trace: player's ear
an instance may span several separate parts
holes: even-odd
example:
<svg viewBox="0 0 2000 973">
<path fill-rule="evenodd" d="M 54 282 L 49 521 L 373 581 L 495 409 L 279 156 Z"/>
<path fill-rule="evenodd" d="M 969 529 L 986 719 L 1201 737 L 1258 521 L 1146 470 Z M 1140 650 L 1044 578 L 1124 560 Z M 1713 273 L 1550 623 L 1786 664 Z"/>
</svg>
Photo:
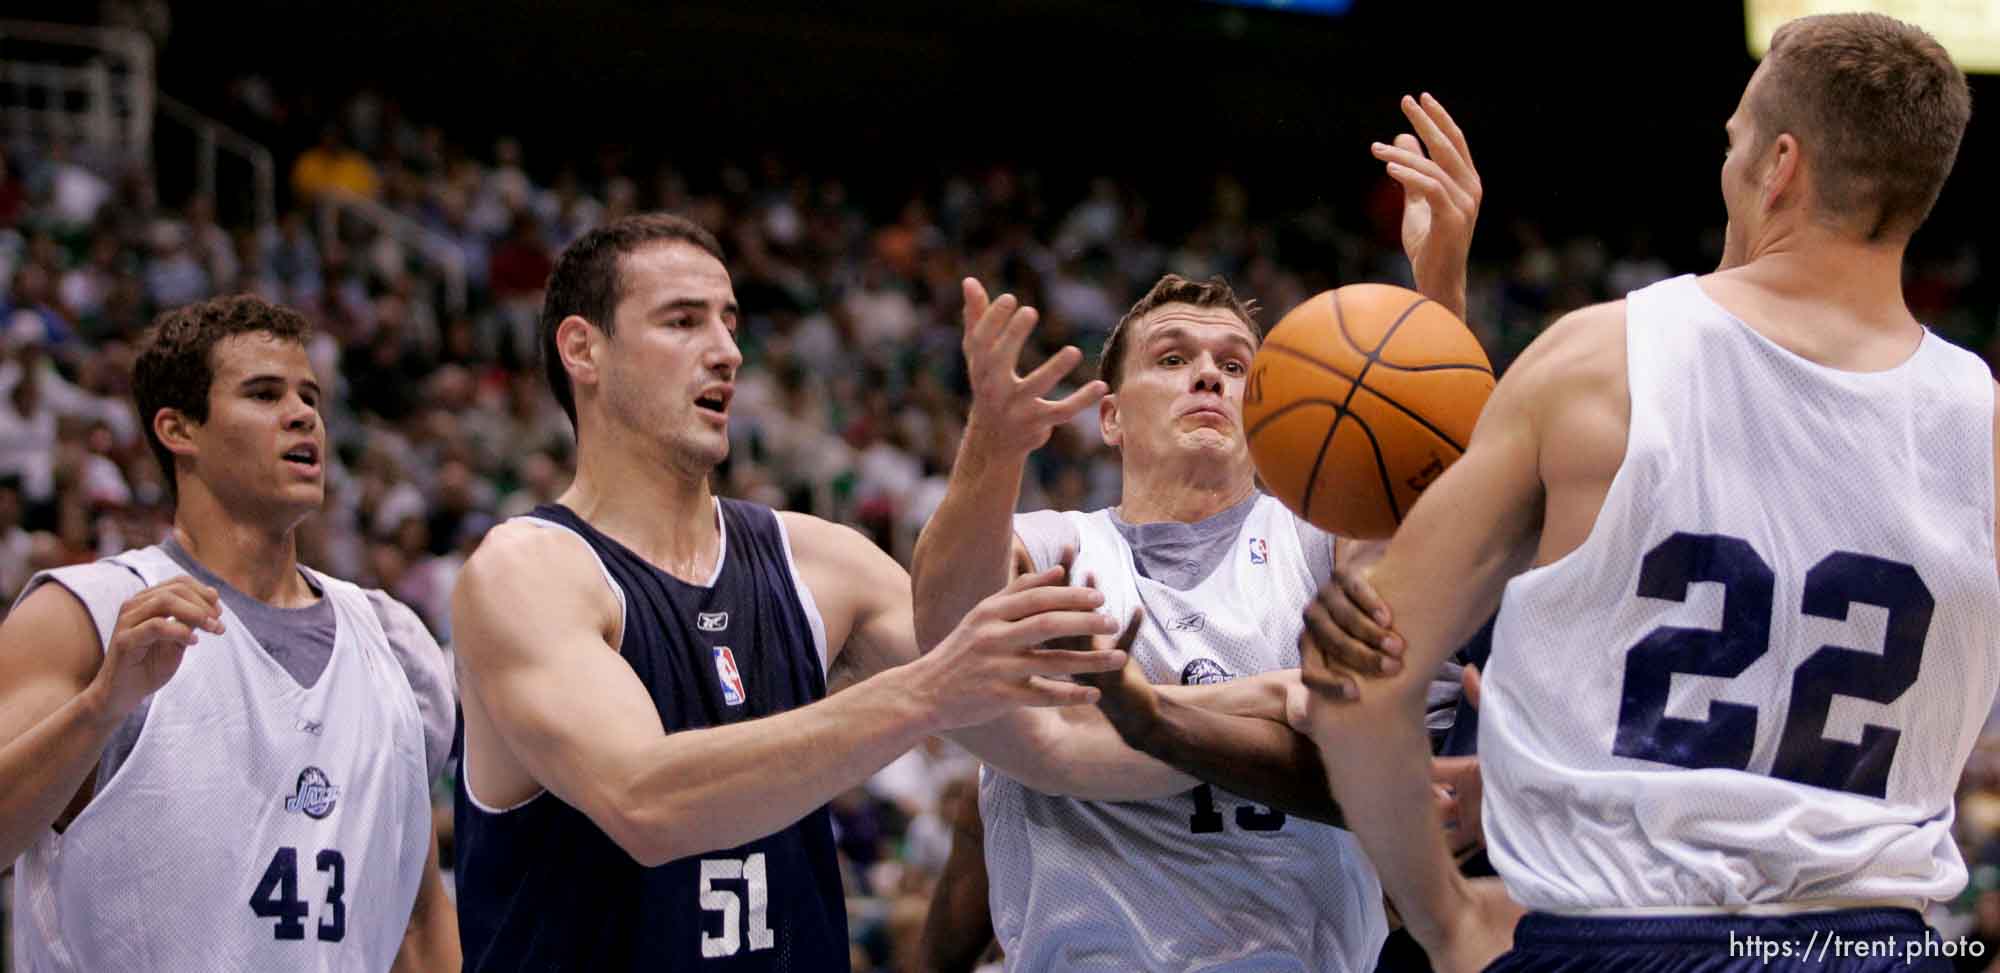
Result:
<svg viewBox="0 0 2000 973">
<path fill-rule="evenodd" d="M 177 456 L 194 456 L 199 452 L 193 438 L 194 431 L 200 424 L 178 409 L 163 407 L 156 411 L 152 423 L 153 434 L 169 452 Z"/>
<path fill-rule="evenodd" d="M 555 331 L 555 345 L 563 366 L 569 373 L 573 384 L 595 384 L 598 378 L 601 331 L 580 315 L 569 315 L 560 322 Z"/>
<path fill-rule="evenodd" d="M 1770 159 L 1764 181 L 1763 204 L 1767 213 L 1780 207 L 1790 193 L 1792 198 L 1797 199 L 1797 191 L 1804 189 L 1804 182 L 1801 176 L 1801 158 L 1799 141 L 1789 132 L 1776 135 L 1770 150 Z"/>
<path fill-rule="evenodd" d="M 1099 405 L 1100 433 L 1106 445 L 1115 448 L 1121 445 L 1122 434 L 1116 393 L 1107 393 Z"/>
</svg>

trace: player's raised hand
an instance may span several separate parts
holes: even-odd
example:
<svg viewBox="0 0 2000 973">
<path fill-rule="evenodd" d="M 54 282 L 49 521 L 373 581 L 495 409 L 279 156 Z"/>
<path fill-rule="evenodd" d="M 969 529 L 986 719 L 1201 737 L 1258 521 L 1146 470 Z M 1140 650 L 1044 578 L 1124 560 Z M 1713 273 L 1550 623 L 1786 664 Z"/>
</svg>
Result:
<svg viewBox="0 0 2000 973">
<path fill-rule="evenodd" d="M 1035 308 L 1022 306 L 1011 293 L 990 301 L 984 286 L 970 277 L 961 282 L 965 299 L 963 347 L 974 399 L 967 424 L 966 439 L 1023 454 L 1045 444 L 1054 428 L 1101 400 L 1109 389 L 1102 381 L 1093 380 L 1060 400 L 1043 399 L 1083 358 L 1081 350 L 1068 345 L 1025 376 L 1018 374 L 1020 355 L 1039 318 Z"/>
<path fill-rule="evenodd" d="M 1417 97 L 1404 96 L 1400 106 L 1416 132 L 1398 135 L 1391 144 L 1373 143 L 1371 153 L 1387 164 L 1387 174 L 1404 189 L 1402 239 L 1419 291 L 1441 303 L 1462 319 L 1467 315 L 1464 294 L 1469 250 L 1483 189 L 1463 132 L 1437 100 L 1427 93 Z"/>
<path fill-rule="evenodd" d="M 126 601 L 121 608 L 101 666 L 93 684 L 105 702 L 108 713 L 121 717 L 131 711 L 147 696 L 160 689 L 177 671 L 185 651 L 195 643 L 199 632 L 222 634 L 221 605 L 217 591 L 185 575 L 143 590 Z"/>
<path fill-rule="evenodd" d="M 1127 662 L 1125 648 L 1096 645 L 1083 651 L 1048 647 L 1046 643 L 1118 633 L 1118 621 L 1098 611 L 1104 600 L 1096 590 L 1062 584 L 1068 570 L 1061 565 L 1018 577 L 1004 589 L 982 600 L 935 649 L 909 665 L 917 679 L 917 691 L 934 707 L 944 730 L 982 723 L 1020 706 L 1057 706 L 1095 703 L 1099 690 L 1053 677 L 1116 671 Z"/>
</svg>

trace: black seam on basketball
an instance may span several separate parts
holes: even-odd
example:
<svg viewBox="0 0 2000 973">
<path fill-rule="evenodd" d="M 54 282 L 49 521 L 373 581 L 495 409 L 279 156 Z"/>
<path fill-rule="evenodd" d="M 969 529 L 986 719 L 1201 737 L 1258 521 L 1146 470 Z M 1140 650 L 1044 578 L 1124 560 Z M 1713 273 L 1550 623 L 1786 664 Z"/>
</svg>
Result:
<svg viewBox="0 0 2000 973">
<path fill-rule="evenodd" d="M 1327 432 L 1315 457 L 1301 501 L 1300 517 L 1309 521 L 1312 500 L 1316 487 L 1318 475 L 1325 455 L 1341 423 L 1348 416 L 1343 406 L 1335 406 L 1336 414 L 1333 422 L 1329 424 Z"/>
<path fill-rule="evenodd" d="M 1321 405 L 1331 407 L 1338 414 L 1340 407 L 1338 403 L 1329 398 L 1323 399 L 1316 398 L 1295 400 L 1265 416 L 1247 430 L 1247 438 L 1253 439 L 1268 425 L 1292 411 L 1304 407 Z"/>
<path fill-rule="evenodd" d="M 1400 506 L 1396 499 L 1393 486 L 1379 442 L 1365 420 L 1358 416 L 1353 416 L 1354 420 L 1368 438 L 1375 457 L 1382 486 L 1394 519 L 1399 525 L 1402 518 Z"/>
<path fill-rule="evenodd" d="M 1351 376 L 1335 366 L 1283 344 L 1266 344 L 1263 349 L 1285 353 L 1316 366 L 1352 383 L 1347 396 L 1336 408 L 1342 412 L 1346 411 L 1356 390 L 1364 388 L 1355 376 Z M 1366 388 L 1376 398 L 1422 425 L 1461 453 L 1466 450 L 1463 445 L 1421 415 L 1377 390 Z M 1324 401 L 1330 404 L 1332 400 L 1300 400 L 1300 403 Z M 1279 410 L 1266 420 L 1279 414 L 1284 410 Z M 1257 427 L 1261 429 L 1264 424 L 1261 420 Z"/>
<path fill-rule="evenodd" d="M 1378 359 L 1377 364 L 1386 369 L 1404 372 L 1422 372 L 1460 370 L 1479 372 L 1490 377 L 1494 374 L 1490 368 L 1468 363 L 1450 363 L 1415 366 L 1403 366 Z"/>
</svg>

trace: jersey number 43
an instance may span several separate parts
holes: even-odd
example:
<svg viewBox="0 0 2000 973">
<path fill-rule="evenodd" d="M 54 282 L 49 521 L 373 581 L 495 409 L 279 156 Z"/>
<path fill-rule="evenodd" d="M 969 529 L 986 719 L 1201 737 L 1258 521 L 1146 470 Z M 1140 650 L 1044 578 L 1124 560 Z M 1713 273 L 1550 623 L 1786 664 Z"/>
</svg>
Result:
<svg viewBox="0 0 2000 973">
<path fill-rule="evenodd" d="M 1714 700 L 1705 720 L 1682 719 L 1665 715 L 1672 678 L 1677 673 L 1724 678 L 1738 677 L 1770 649 L 1776 574 L 1748 541 L 1727 535 L 1676 533 L 1651 550 L 1642 561 L 1638 596 L 1684 602 L 1692 582 L 1716 582 L 1725 590 L 1720 628 L 1657 627 L 1628 651 L 1614 754 L 1691 768 L 1747 769 L 1756 743 L 1758 706 Z M 1829 739 L 1823 735 L 1834 696 L 1841 695 L 1890 705 L 1916 684 L 1934 605 L 1933 595 L 1912 565 L 1854 552 L 1836 550 L 1806 572 L 1801 612 L 1810 616 L 1845 621 L 1851 604 L 1870 604 L 1887 610 L 1886 638 L 1879 654 L 1825 644 L 1793 670 L 1789 703 L 1770 777 L 1884 799 L 1901 730 L 1873 724 L 1864 725 L 1858 744 Z"/>
</svg>

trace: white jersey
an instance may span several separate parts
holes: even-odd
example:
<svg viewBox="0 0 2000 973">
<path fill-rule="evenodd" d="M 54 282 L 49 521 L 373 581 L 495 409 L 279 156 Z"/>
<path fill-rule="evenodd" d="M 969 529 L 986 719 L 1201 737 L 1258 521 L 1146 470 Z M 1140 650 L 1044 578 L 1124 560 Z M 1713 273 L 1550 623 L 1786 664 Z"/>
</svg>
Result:
<svg viewBox="0 0 2000 973">
<path fill-rule="evenodd" d="M 1993 379 L 1980 359 L 1927 332 L 1911 359 L 1888 371 L 1860 374 L 1827 369 L 1786 351 L 1728 314 L 1685 276 L 1631 294 L 1625 323 L 1631 407 L 1627 451 L 1587 540 L 1571 554 L 1510 581 L 1497 625 L 1480 718 L 1485 834 L 1512 896 L 1532 909 L 1725 908 L 1822 900 L 1924 900 L 1953 896 L 1968 876 L 1952 837 L 1954 788 L 1995 694 L 1994 633 L 2000 617 L 1994 546 Z"/>
<path fill-rule="evenodd" d="M 993 924 L 1011 970 L 1370 971 L 1387 933 L 1379 881 L 1349 832 L 1288 817 L 1208 786 L 1154 801 L 1109 803 L 1045 795 L 989 770 L 982 775 L 980 797 Z M 1105 512 L 1067 514 L 1081 541 L 1075 571 L 1095 575 L 1111 616 L 1123 619 L 1138 604 L 1147 614 L 1133 653 L 1151 682 L 1205 683 L 1297 665 L 1302 610 L 1315 588 L 1292 515 L 1275 498 L 1259 497 L 1221 563 L 1189 590 L 1177 590 L 1136 572 L 1133 553 Z"/>
<path fill-rule="evenodd" d="M 15 942 L 17 970 L 387 971 L 403 939 L 430 846 L 431 825 L 423 730 L 415 697 L 364 592 L 350 583 L 313 573 L 335 610 L 337 636 L 328 666 L 311 688 L 303 688 L 259 646 L 224 603 L 224 635 L 201 634 L 170 681 L 154 695 L 136 747 L 66 830 L 45 833 L 16 863 Z M 130 569 L 150 586 L 186 573 L 156 546 L 55 573 L 84 603 L 105 638 L 131 585 L 103 572 Z"/>
</svg>

